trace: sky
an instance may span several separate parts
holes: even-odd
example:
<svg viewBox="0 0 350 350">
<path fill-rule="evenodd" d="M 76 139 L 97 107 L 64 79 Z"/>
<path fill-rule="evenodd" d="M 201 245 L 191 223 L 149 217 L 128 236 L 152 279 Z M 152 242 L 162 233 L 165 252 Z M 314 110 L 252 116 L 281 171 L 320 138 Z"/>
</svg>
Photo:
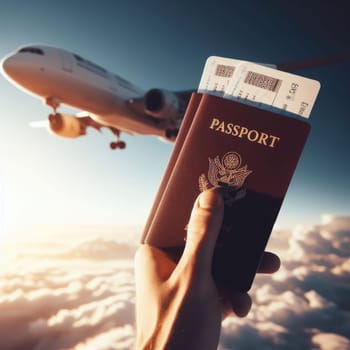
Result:
<svg viewBox="0 0 350 350">
<path fill-rule="evenodd" d="M 334 1 L 331 6 L 325 2 L 296 0 L 292 3 L 277 1 L 193 1 L 165 3 L 158 1 L 130 2 L 122 1 L 73 1 L 66 3 L 43 1 L 21 2 L 1 0 L 0 5 L 0 58 L 23 45 L 37 43 L 59 47 L 74 52 L 127 79 L 145 90 L 156 87 L 177 90 L 197 88 L 206 57 L 216 55 L 269 63 L 282 63 L 349 53 L 350 29 L 344 8 L 346 1 Z M 25 227 L 72 225 L 142 226 L 146 219 L 173 146 L 148 136 L 123 136 L 128 145 L 124 151 L 110 151 L 108 145 L 113 138 L 106 130 L 102 136 L 92 129 L 85 138 L 73 140 L 55 138 L 43 129 L 31 129 L 28 124 L 34 120 L 44 120 L 51 110 L 39 100 L 19 90 L 1 76 L 0 81 L 1 122 L 0 137 L 0 183 L 2 226 L 2 232 L 19 232 Z M 347 215 L 350 211 L 350 187 L 348 181 L 350 172 L 348 131 L 350 126 L 347 109 L 350 61 L 305 70 L 298 73 L 321 81 L 321 90 L 310 119 L 312 131 L 291 184 L 276 225 L 289 228 L 298 223 L 316 223 L 324 213 Z"/>
<path fill-rule="evenodd" d="M 57 138 L 42 129 L 30 129 L 29 122 L 45 119 L 51 111 L 40 100 L 21 91 L 0 76 L 0 270 L 0 348 L 4 350 L 128 350 L 133 348 L 135 336 L 134 305 L 135 295 L 133 257 L 142 229 L 173 146 L 150 136 L 123 136 L 128 145 L 124 151 L 111 151 L 108 146 L 113 136 L 107 132 L 101 135 L 91 129 L 86 137 L 73 140 Z M 282 63 L 350 53 L 350 34 L 347 1 L 280 1 L 275 0 L 219 1 L 104 1 L 73 0 L 69 2 L 0 0 L 0 58 L 24 45 L 39 43 L 70 50 L 145 89 L 157 87 L 174 90 L 197 88 L 206 58 L 213 55 L 270 63 Z M 282 265 L 280 271 L 272 276 L 261 275 L 257 277 L 250 292 L 253 300 L 252 310 L 246 318 L 229 317 L 224 321 L 218 350 L 258 349 L 267 350 L 350 350 L 350 307 L 349 303 L 350 283 L 350 186 L 349 137 L 350 123 L 348 109 L 349 61 L 305 70 L 298 73 L 320 81 L 321 90 L 310 119 L 312 131 L 292 181 L 269 244 L 269 249 L 280 254 Z"/>
</svg>

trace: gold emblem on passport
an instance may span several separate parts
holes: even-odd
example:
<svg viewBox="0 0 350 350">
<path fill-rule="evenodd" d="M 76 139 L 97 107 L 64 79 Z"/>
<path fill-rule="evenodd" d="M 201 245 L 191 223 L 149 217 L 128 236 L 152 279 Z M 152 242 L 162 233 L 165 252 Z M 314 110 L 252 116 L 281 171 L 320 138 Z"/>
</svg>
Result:
<svg viewBox="0 0 350 350">
<path fill-rule="evenodd" d="M 237 152 L 229 151 L 220 159 L 219 155 L 214 158 L 208 158 L 209 162 L 208 177 L 204 173 L 199 176 L 199 188 L 201 192 L 209 189 L 213 187 L 220 187 L 226 189 L 224 196 L 225 202 L 226 205 L 230 206 L 236 201 L 244 197 L 247 191 L 243 187 L 244 181 L 253 171 L 249 170 L 247 165 L 241 166 L 242 162 L 241 156 Z"/>
</svg>

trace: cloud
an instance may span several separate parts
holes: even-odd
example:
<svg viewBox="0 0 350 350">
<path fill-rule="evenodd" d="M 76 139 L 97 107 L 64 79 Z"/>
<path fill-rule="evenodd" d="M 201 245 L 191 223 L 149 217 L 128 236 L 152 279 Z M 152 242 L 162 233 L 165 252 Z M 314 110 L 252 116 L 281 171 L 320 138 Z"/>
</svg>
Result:
<svg viewBox="0 0 350 350">
<path fill-rule="evenodd" d="M 134 324 L 134 300 L 135 294 L 132 256 L 136 245 L 132 243 L 100 239 L 92 239 L 60 252 L 55 247 L 49 248 L 37 259 L 25 252 L 1 275 L 0 288 L 0 350 L 122 350 L 133 349 L 135 335 Z M 250 314 L 244 319 L 229 316 L 223 324 L 219 350 L 247 349 L 274 350 L 310 349 L 321 350 L 350 349 L 350 229 L 350 217 L 340 217 L 328 215 L 324 217 L 321 224 L 311 227 L 298 227 L 290 233 L 283 232 L 283 239 L 279 237 L 277 245 L 281 248 L 282 269 L 273 276 L 265 275 L 258 276 L 250 293 L 254 301 Z"/>
<path fill-rule="evenodd" d="M 80 258 L 94 260 L 123 259 L 131 259 L 135 252 L 135 246 L 128 243 L 124 243 L 111 240 L 107 240 L 100 238 L 91 241 L 87 241 L 79 244 L 60 256 L 63 258 L 69 259 Z"/>
<path fill-rule="evenodd" d="M 252 309 L 247 318 L 243 321 L 233 317 L 226 320 L 223 326 L 221 345 L 223 349 L 246 349 L 255 347 L 261 349 L 349 349 L 350 334 L 350 235 L 350 217 L 340 217 L 328 215 L 324 217 L 321 224 L 313 227 L 298 227 L 290 235 L 287 249 L 281 257 L 283 265 L 280 271 L 273 276 L 258 276 L 250 293 L 254 301 Z"/>
<path fill-rule="evenodd" d="M 133 327 L 127 325 L 127 326 L 116 328 L 111 329 L 105 332 L 101 333 L 94 337 L 88 339 L 82 343 L 75 346 L 73 350 L 128 350 L 133 349 L 135 336 Z"/>
<path fill-rule="evenodd" d="M 134 255 L 137 246 L 136 241 L 133 240 L 128 242 L 101 238 L 96 238 L 94 239 L 81 242 L 69 248 L 61 242 L 60 243 L 54 242 L 38 242 L 36 246 L 32 243 L 25 243 L 25 247 L 21 249 L 21 253 L 16 257 L 23 259 L 31 257 L 46 259 L 78 259 L 101 260 L 128 259 L 132 259 Z"/>
<path fill-rule="evenodd" d="M 336 334 L 328 333 L 321 333 L 314 335 L 312 338 L 312 343 L 317 346 L 319 346 L 320 350 L 350 350 L 350 340 L 344 337 L 340 336 Z"/>
<path fill-rule="evenodd" d="M 86 344 L 94 344 L 100 339 L 119 339 L 118 347 L 113 345 L 109 349 L 123 349 L 133 342 L 134 337 L 132 332 L 134 320 L 134 281 L 132 260 L 127 264 L 121 264 L 117 258 L 112 263 L 102 264 L 97 260 L 88 259 L 78 264 L 66 263 L 72 260 L 57 259 L 51 258 L 48 265 L 45 259 L 35 261 L 31 258 L 24 263 L 22 255 L 17 264 L 13 265 L 9 272 L 1 274 L 0 293 L 0 350 L 55 350 L 74 349 L 77 345 L 79 350 Z M 87 247 L 85 243 L 79 246 Z"/>
<path fill-rule="evenodd" d="M 133 299 L 130 295 L 122 293 L 117 294 L 97 301 L 81 305 L 73 309 L 61 309 L 54 315 L 47 319 L 40 319 L 29 323 L 28 330 L 30 334 L 40 340 L 35 348 L 36 350 L 63 349 L 68 349 L 82 342 L 87 342 L 86 338 L 93 338 L 95 335 L 101 337 L 101 333 L 109 332 L 112 329 L 118 329 L 118 327 L 124 327 L 133 323 Z"/>
</svg>

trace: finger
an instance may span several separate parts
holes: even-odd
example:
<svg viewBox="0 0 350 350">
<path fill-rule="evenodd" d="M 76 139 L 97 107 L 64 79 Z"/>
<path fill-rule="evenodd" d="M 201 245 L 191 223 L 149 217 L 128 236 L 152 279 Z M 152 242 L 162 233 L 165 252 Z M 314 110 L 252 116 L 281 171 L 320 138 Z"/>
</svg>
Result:
<svg viewBox="0 0 350 350">
<path fill-rule="evenodd" d="M 276 254 L 269 252 L 264 252 L 257 271 L 259 273 L 273 273 L 279 270 L 281 263 L 280 259 L 279 258 Z"/>
<path fill-rule="evenodd" d="M 245 317 L 248 313 L 250 310 L 252 303 L 252 301 L 250 297 L 247 293 L 235 293 L 231 295 L 231 304 L 233 312 L 239 317 Z"/>
<path fill-rule="evenodd" d="M 202 192 L 197 199 L 193 208 L 188 226 L 186 245 L 185 246 L 184 252 L 180 260 L 180 264 L 189 263 L 193 266 L 199 266 L 201 270 L 211 273 L 212 258 L 216 242 L 222 223 L 224 208 L 223 198 L 219 190 L 216 189 Z"/>
<path fill-rule="evenodd" d="M 166 280 L 169 276 L 174 267 L 175 263 L 162 251 L 156 248 L 146 244 L 142 244 L 137 250 L 135 256 L 135 279 L 137 284 L 142 285 L 147 287 L 159 285 L 162 281 Z"/>
</svg>

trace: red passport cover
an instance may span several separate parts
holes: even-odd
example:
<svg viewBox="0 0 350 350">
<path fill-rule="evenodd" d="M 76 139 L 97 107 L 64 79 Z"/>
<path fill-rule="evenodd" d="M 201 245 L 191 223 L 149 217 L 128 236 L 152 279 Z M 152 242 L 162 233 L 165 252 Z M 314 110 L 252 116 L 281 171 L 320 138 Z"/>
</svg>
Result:
<svg viewBox="0 0 350 350">
<path fill-rule="evenodd" d="M 186 228 L 195 199 L 201 191 L 214 187 L 225 187 L 225 210 L 223 224 L 218 238 L 213 261 L 213 276 L 217 283 L 233 290 L 242 291 L 249 290 L 291 179 L 310 130 L 310 126 L 307 122 L 215 96 L 194 94 L 184 120 L 184 127 L 181 131 L 182 137 L 176 140 L 174 155 L 170 160 L 152 211 L 142 241 L 179 256 L 185 244 Z"/>
<path fill-rule="evenodd" d="M 146 223 L 142 235 L 141 242 L 144 243 L 155 214 L 167 185 L 177 159 L 192 122 L 192 121 L 202 97 L 202 94 L 192 94 L 191 98 L 188 105 L 178 134 L 176 138 L 176 141 L 167 166 L 159 187 Z"/>
</svg>

